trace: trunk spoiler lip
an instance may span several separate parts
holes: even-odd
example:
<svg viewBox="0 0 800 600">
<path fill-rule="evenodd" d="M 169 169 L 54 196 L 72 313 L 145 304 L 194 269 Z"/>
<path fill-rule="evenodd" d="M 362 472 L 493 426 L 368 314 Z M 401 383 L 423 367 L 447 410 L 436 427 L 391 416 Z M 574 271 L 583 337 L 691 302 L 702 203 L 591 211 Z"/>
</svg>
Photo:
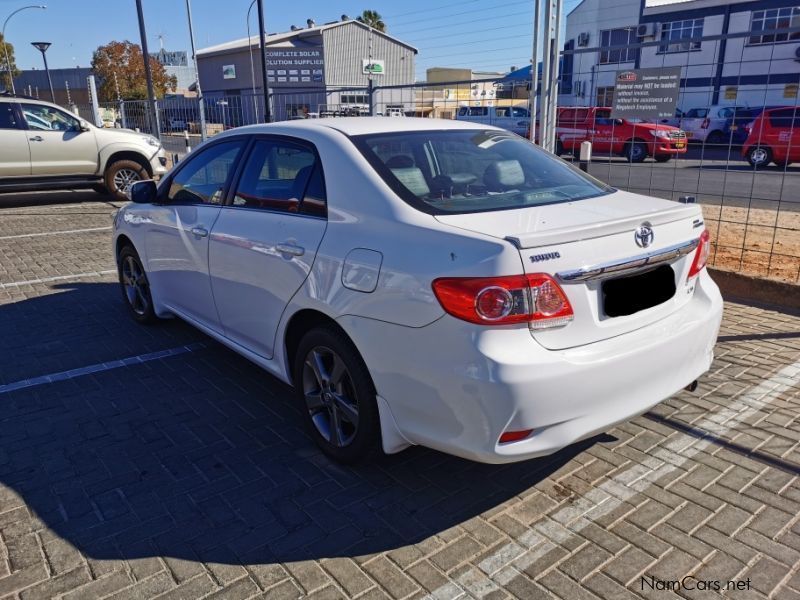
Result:
<svg viewBox="0 0 800 600">
<path fill-rule="evenodd" d="M 555 245 L 553 244 L 578 242 L 620 233 L 628 230 L 633 231 L 640 225 L 646 222 L 653 226 L 662 225 L 689 218 L 702 218 L 702 211 L 698 205 L 679 205 L 674 208 L 664 209 L 623 218 L 577 226 L 569 226 L 542 232 L 528 232 L 511 235 L 503 238 L 520 250 Z"/>
<path fill-rule="evenodd" d="M 592 280 L 598 280 L 625 275 L 629 275 L 640 271 L 647 270 L 659 265 L 670 263 L 695 251 L 699 244 L 701 238 L 696 238 L 686 242 L 681 243 L 626 259 L 599 264 L 574 270 L 557 272 L 556 277 L 560 282 L 567 283 L 582 282 Z"/>
</svg>

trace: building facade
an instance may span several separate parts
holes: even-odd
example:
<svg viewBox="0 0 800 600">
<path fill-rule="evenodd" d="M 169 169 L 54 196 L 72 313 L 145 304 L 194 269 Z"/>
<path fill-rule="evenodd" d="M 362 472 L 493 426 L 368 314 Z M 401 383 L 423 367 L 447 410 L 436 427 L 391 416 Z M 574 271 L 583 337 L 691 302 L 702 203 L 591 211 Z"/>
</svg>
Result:
<svg viewBox="0 0 800 600">
<path fill-rule="evenodd" d="M 343 16 L 342 20 L 317 26 L 311 19 L 305 28 L 294 28 L 289 32 L 268 35 L 265 40 L 266 46 L 268 86 L 273 99 L 272 109 L 278 119 L 334 112 L 349 112 L 359 114 L 368 109 L 368 88 L 371 82 L 377 86 L 406 86 L 414 83 L 416 48 L 356 21 Z M 201 87 L 205 97 L 240 96 L 242 110 L 258 110 L 256 99 L 263 94 L 261 67 L 259 60 L 258 35 L 203 49 L 196 54 Z M 390 89 L 377 91 L 373 99 L 375 107 L 408 111 L 413 104 L 413 94 Z"/>
<path fill-rule="evenodd" d="M 86 105 L 91 101 L 88 86 L 88 77 L 94 73 L 90 68 L 75 67 L 77 68 L 50 69 L 50 75 L 56 102 L 63 106 L 76 105 Z M 15 87 L 18 93 L 40 99 L 50 101 L 50 91 L 46 70 L 31 69 L 22 71 L 14 80 Z"/>
<path fill-rule="evenodd" d="M 572 105 L 590 104 L 607 106 L 612 99 L 615 71 L 641 67 L 681 66 L 682 84 L 678 107 L 683 111 L 715 105 L 764 106 L 797 104 L 800 75 L 800 4 L 795 0 L 616 0 L 613 7 L 604 0 L 585 0 L 567 16 L 566 47 L 578 49 L 562 81 L 561 103 Z M 618 45 L 654 42 L 642 48 L 622 48 Z"/>
<path fill-rule="evenodd" d="M 156 53 L 151 53 L 151 56 L 164 66 L 167 77 L 175 76 L 177 85 L 175 91 L 176 94 L 184 95 L 190 92 L 195 82 L 195 72 L 193 64 L 189 58 L 187 51 L 169 51 L 162 48 Z"/>
</svg>

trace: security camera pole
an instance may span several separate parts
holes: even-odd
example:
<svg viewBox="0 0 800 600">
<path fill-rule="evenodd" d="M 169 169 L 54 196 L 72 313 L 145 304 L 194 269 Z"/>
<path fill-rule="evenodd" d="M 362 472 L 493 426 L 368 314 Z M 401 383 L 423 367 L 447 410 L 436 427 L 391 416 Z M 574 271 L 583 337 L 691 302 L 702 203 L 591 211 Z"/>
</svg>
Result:
<svg viewBox="0 0 800 600">
<path fill-rule="evenodd" d="M 143 14 L 142 1 L 136 0 L 138 19 L 145 72 L 147 86 L 149 111 L 155 127 L 155 135 L 160 138 L 160 130 L 153 83 L 152 74 L 149 61 L 150 56 L 148 50 L 145 25 Z"/>
<path fill-rule="evenodd" d="M 257 0 L 259 25 L 261 65 L 262 69 L 263 89 L 265 108 L 265 122 L 271 122 L 271 114 L 270 110 L 267 68 L 266 48 L 265 39 L 265 28 L 264 17 L 263 0 Z"/>
</svg>

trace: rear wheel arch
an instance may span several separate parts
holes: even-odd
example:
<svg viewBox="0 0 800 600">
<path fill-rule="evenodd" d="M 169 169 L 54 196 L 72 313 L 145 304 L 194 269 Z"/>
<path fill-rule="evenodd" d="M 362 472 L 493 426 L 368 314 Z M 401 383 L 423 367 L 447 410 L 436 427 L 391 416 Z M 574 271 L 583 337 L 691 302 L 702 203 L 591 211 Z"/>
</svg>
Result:
<svg viewBox="0 0 800 600">
<path fill-rule="evenodd" d="M 330 327 L 343 334 L 353 347 L 358 351 L 358 348 L 349 335 L 333 318 L 322 312 L 314 309 L 302 309 L 291 316 L 284 332 L 284 347 L 286 354 L 286 360 L 287 370 L 291 376 L 291 372 L 302 337 L 308 332 L 315 328 Z"/>
</svg>

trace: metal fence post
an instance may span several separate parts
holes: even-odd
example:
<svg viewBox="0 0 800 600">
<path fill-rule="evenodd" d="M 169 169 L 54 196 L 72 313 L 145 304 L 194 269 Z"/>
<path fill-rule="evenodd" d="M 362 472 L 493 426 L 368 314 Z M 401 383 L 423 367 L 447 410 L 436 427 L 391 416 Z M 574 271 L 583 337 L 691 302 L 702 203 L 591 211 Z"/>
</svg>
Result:
<svg viewBox="0 0 800 600">
<path fill-rule="evenodd" d="M 375 116 L 374 103 L 374 83 L 371 77 L 368 81 L 367 93 L 369 110 L 369 116 Z"/>
</svg>

